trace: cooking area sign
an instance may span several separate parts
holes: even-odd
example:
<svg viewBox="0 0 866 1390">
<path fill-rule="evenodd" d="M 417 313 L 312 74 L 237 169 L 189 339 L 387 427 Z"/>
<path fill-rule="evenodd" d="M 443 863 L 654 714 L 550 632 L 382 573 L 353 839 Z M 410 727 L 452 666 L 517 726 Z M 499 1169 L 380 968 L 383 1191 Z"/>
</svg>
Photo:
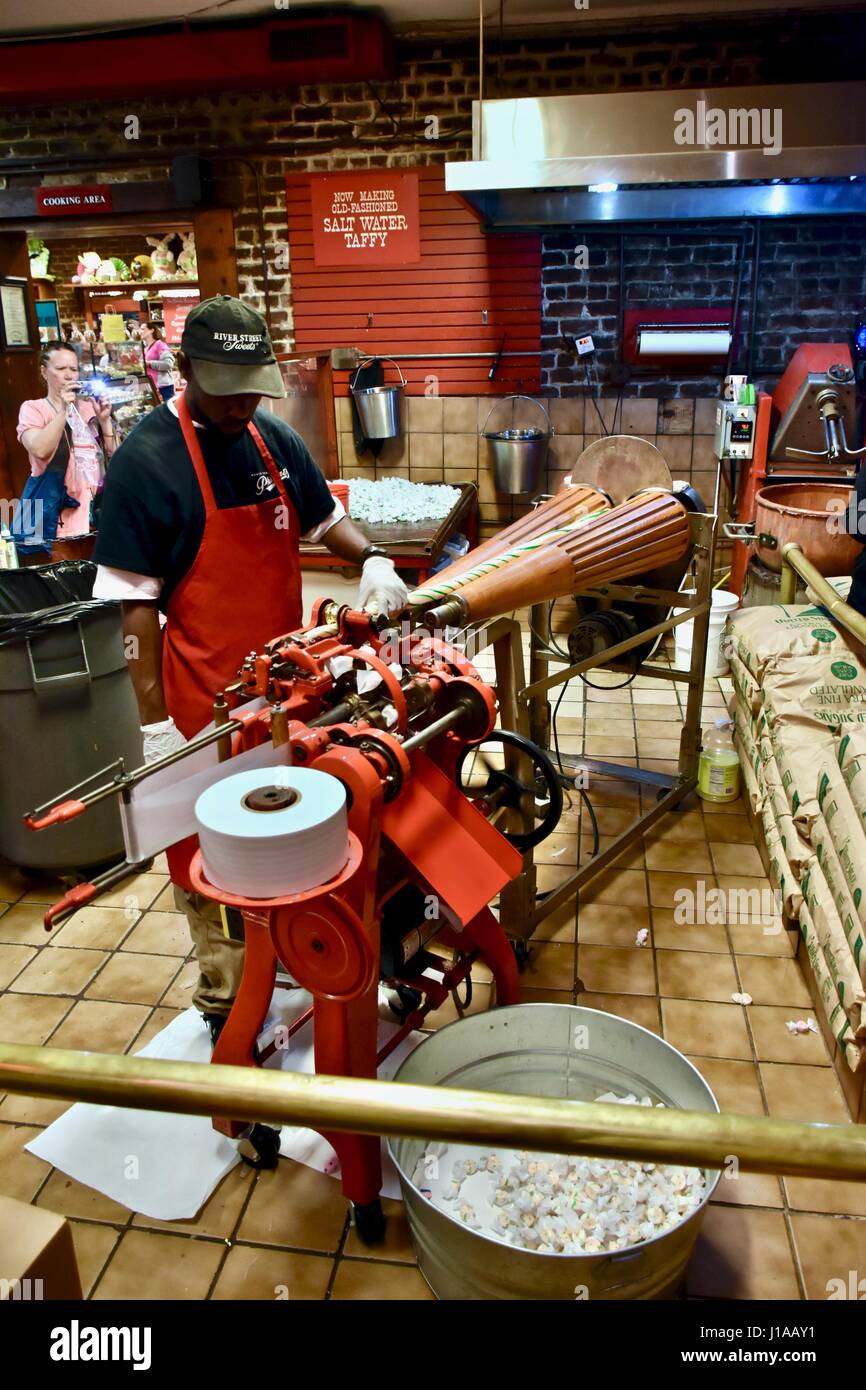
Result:
<svg viewBox="0 0 866 1390">
<path fill-rule="evenodd" d="M 389 266 L 416 263 L 420 258 L 418 173 L 386 171 L 360 175 L 356 172 L 334 175 L 311 176 L 310 182 L 313 228 L 314 259 L 317 266 Z"/>
</svg>

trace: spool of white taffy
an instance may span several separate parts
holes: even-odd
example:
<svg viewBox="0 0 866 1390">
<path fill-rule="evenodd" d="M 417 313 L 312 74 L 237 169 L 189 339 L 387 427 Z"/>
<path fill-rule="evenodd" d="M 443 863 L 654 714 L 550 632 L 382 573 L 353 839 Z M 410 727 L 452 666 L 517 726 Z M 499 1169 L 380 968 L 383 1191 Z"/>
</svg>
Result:
<svg viewBox="0 0 866 1390">
<path fill-rule="evenodd" d="M 195 810 L 204 874 L 214 887 L 242 896 L 260 899 L 285 896 L 325 884 L 341 871 L 349 855 L 346 798 L 342 782 L 326 773 L 292 766 L 257 769 L 229 776 L 209 787 L 196 801 Z"/>
</svg>

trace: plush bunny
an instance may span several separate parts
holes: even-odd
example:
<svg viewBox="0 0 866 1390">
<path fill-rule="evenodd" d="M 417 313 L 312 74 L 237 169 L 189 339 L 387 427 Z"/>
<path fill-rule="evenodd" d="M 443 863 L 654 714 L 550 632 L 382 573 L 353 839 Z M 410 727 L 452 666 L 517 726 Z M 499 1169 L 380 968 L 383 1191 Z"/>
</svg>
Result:
<svg viewBox="0 0 866 1390">
<path fill-rule="evenodd" d="M 188 233 L 182 232 L 178 233 L 183 243 L 183 248 L 177 257 L 177 269 L 184 277 L 192 279 L 197 278 L 197 257 L 196 253 L 194 231 Z"/>
<path fill-rule="evenodd" d="M 77 283 L 92 283 L 96 281 L 97 272 L 102 262 L 102 257 L 97 252 L 85 252 L 79 258 L 76 274 L 72 280 Z"/>
<path fill-rule="evenodd" d="M 159 239 L 150 236 L 146 238 L 147 244 L 154 248 L 152 257 L 153 265 L 153 279 L 158 281 L 175 278 L 176 274 L 176 263 L 174 253 L 169 248 L 168 244 L 174 237 L 175 233 L 169 233 Z"/>
<path fill-rule="evenodd" d="M 119 278 L 116 266 L 112 260 L 106 259 L 100 261 L 96 271 L 96 280 L 100 283 L 109 283 Z"/>
</svg>

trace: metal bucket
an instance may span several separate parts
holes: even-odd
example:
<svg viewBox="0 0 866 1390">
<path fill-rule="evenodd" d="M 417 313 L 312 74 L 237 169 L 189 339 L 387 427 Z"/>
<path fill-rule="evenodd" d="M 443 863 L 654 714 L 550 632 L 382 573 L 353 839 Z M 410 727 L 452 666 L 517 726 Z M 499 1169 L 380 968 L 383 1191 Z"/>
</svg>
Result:
<svg viewBox="0 0 866 1390">
<path fill-rule="evenodd" d="M 682 1054 L 651 1032 L 620 1017 L 578 1006 L 526 1003 L 464 1018 L 434 1033 L 404 1061 L 394 1080 L 591 1102 L 603 1093 L 647 1095 L 672 1107 L 718 1112 L 719 1107 L 706 1081 Z M 706 1190 L 700 1206 L 682 1223 L 652 1240 L 612 1253 L 569 1255 L 529 1251 L 471 1229 L 429 1202 L 410 1179 L 427 1145 L 420 1139 L 391 1138 L 387 1144 L 397 1168 L 419 1266 L 433 1292 L 442 1300 L 613 1300 L 658 1299 L 673 1296 L 681 1285 L 708 1201 L 720 1177 L 716 1170 L 705 1170 Z"/>
<path fill-rule="evenodd" d="M 515 395 L 493 404 L 482 428 L 494 474 L 494 484 L 497 491 L 513 495 L 539 492 L 548 455 L 550 439 L 554 431 L 545 407 L 532 397 Z M 519 400 L 527 400 L 542 411 L 547 427 L 546 433 L 536 426 L 518 427 L 514 425 L 514 403 Z M 512 403 L 512 426 L 497 432 L 487 432 L 487 425 L 493 410 L 509 399 Z"/>
<path fill-rule="evenodd" d="M 398 364 L 392 359 L 369 358 L 360 364 L 352 380 L 350 389 L 358 410 L 361 425 L 365 438 L 373 440 L 399 436 L 401 432 L 401 409 L 403 388 L 406 384 Z M 391 361 L 396 368 L 400 377 L 400 385 L 384 385 L 356 388 L 354 384 L 361 369 L 374 360 Z"/>
</svg>

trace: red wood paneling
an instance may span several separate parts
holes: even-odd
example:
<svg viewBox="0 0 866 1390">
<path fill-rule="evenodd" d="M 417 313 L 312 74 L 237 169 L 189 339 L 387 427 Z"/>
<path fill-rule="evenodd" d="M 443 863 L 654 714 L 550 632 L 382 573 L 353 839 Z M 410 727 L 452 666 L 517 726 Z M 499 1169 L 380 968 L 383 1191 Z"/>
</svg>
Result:
<svg viewBox="0 0 866 1390">
<path fill-rule="evenodd" d="M 436 376 L 438 395 L 502 394 L 514 389 L 539 390 L 539 357 L 541 326 L 541 235 L 486 235 L 474 216 L 456 195 L 445 193 L 443 171 L 435 165 L 418 168 L 421 254 L 417 266 L 386 268 L 318 268 L 314 262 L 309 175 L 289 176 L 286 181 L 292 293 L 296 351 L 313 354 L 337 346 L 357 346 L 364 354 L 386 357 L 409 353 L 496 352 L 505 336 L 505 350 L 528 355 L 502 359 L 494 383 L 487 380 L 492 358 L 463 359 L 452 357 L 400 363 L 411 395 L 431 394 L 429 378 Z M 335 373 L 335 395 L 347 395 L 349 373 Z M 395 378 L 393 365 L 386 367 L 387 382 Z"/>
</svg>

